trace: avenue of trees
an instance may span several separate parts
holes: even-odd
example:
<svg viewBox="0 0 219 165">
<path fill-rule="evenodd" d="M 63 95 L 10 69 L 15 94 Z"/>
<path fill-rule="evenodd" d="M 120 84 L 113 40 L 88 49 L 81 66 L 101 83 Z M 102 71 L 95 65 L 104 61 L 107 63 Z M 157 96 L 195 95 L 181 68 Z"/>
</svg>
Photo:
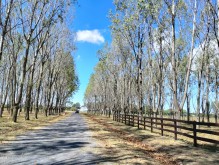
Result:
<svg viewBox="0 0 219 165">
<path fill-rule="evenodd" d="M 30 113 L 34 113 L 36 120 L 40 111 L 44 112 L 45 115 L 60 114 L 68 99 L 77 88 L 78 86 L 78 79 L 75 73 L 75 68 L 74 59 L 70 53 L 76 49 L 73 42 L 74 38 L 67 26 L 65 21 L 68 8 L 74 3 L 73 1 L 59 0 L 50 1 L 48 0 L 1 0 L 0 3 L 0 84 L 0 117 L 2 117 L 3 113 L 10 113 L 12 121 L 16 122 L 20 111 L 24 111 L 26 120 L 30 120 Z"/>
<path fill-rule="evenodd" d="M 165 110 L 168 110 L 174 118 L 179 118 L 186 114 L 187 120 L 191 120 L 191 113 L 195 114 L 198 121 L 210 121 L 210 117 L 214 117 L 214 121 L 218 123 L 219 105 L 219 4 L 219 0 L 114 0 L 116 10 L 110 12 L 109 16 L 111 20 L 112 43 L 104 45 L 102 49 L 98 51 L 99 61 L 91 77 L 85 93 L 84 101 L 90 111 L 101 112 L 107 111 L 112 113 L 116 111 L 127 113 L 136 113 L 151 116 L 153 115 L 163 117 Z"/>
</svg>

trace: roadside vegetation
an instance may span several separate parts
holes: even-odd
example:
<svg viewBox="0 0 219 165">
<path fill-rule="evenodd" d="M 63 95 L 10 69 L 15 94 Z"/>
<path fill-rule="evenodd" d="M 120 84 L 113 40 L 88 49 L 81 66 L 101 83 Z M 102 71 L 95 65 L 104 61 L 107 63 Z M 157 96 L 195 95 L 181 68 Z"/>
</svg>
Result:
<svg viewBox="0 0 219 165">
<path fill-rule="evenodd" d="M 105 152 L 101 153 L 107 158 L 111 156 L 110 163 L 125 164 L 164 164 L 210 164 L 215 165 L 219 163 L 218 154 L 218 147 L 213 147 L 203 146 L 198 148 L 188 144 L 189 142 L 185 141 L 181 141 L 175 140 L 171 137 L 161 136 L 155 133 L 152 133 L 148 130 L 140 130 L 136 127 L 127 126 L 123 123 L 118 123 L 107 117 L 94 115 L 84 114 L 84 117 L 88 123 L 89 127 L 93 134 L 93 137 L 101 144 L 105 147 Z"/>
<path fill-rule="evenodd" d="M 63 112 L 68 100 L 77 89 L 78 87 L 78 78 L 75 71 L 75 66 L 73 54 L 75 49 L 74 38 L 73 32 L 68 27 L 66 23 L 68 18 L 66 16 L 69 10 L 72 9 L 75 1 L 65 0 L 50 1 L 44 0 L 15 0 L 8 0 L 6 1 L 0 1 L 0 9 L 1 13 L 0 18 L 0 78 L 0 119 L 6 114 L 6 115 L 10 114 L 7 119 L 16 122 L 22 118 L 29 120 L 34 118 L 37 119 L 43 115 L 38 113 L 44 112 L 44 116 L 55 115 L 53 114 L 59 115 Z M 30 117 L 30 113 L 35 115 L 34 117 Z M 21 111 L 23 115 L 19 115 Z"/>
<path fill-rule="evenodd" d="M 9 121 L 10 115 L 11 114 L 5 113 L 4 114 L 0 120 L 1 125 L 0 126 L 0 144 L 3 143 L 7 143 L 11 141 L 9 140 L 14 140 L 17 135 L 22 135 L 20 134 L 26 133 L 31 130 L 35 130 L 51 124 L 60 120 L 64 119 L 72 114 L 71 112 L 67 111 L 63 113 L 62 113 L 59 115 L 50 115 L 47 117 L 43 114 L 45 113 L 40 113 L 38 114 L 39 118 L 37 119 L 35 119 L 35 117 L 33 113 L 30 114 L 30 120 L 25 120 L 25 113 L 20 113 L 19 116 L 20 119 L 15 123 L 10 120 Z"/>
<path fill-rule="evenodd" d="M 199 122 L 213 122 L 218 123 L 219 103 L 219 31 L 219 21 L 218 17 L 219 13 L 219 1 L 205 0 L 157 0 L 153 1 L 139 0 L 114 0 L 116 10 L 110 12 L 109 16 L 111 21 L 112 42 L 106 44 L 98 52 L 99 61 L 91 77 L 85 93 L 85 103 L 90 111 L 97 113 L 112 113 L 117 112 L 129 114 L 137 114 L 152 117 L 166 117 L 167 113 L 169 118 L 178 119 L 183 119 L 189 121 L 195 120 Z"/>
</svg>

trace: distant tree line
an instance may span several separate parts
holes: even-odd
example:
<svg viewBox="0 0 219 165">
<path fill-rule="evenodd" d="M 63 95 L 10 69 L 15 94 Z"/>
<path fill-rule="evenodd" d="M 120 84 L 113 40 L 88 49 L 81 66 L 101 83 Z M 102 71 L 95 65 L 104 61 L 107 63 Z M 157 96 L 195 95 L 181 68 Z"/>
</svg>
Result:
<svg viewBox="0 0 219 165">
<path fill-rule="evenodd" d="M 16 122 L 18 114 L 21 110 L 24 110 L 26 120 L 30 120 L 29 113 L 33 111 L 37 120 L 39 111 L 42 110 L 46 116 L 53 114 L 60 114 L 67 100 L 78 87 L 78 79 L 75 70 L 74 60 L 71 54 L 75 49 L 74 40 L 74 36 L 68 28 L 66 24 L 66 15 L 69 7 L 72 7 L 73 3 L 72 1 L 60 0 L 51 1 L 45 0 L 7 0 L 5 1 L 1 0 L 0 3 L 0 84 L 0 117 L 2 117 L 5 110 L 7 109 L 10 114 L 13 121 Z"/>
<path fill-rule="evenodd" d="M 80 109 L 81 107 L 80 103 L 78 102 L 76 103 L 74 103 L 71 108 L 72 111 L 75 111 Z"/>
<path fill-rule="evenodd" d="M 190 114 L 195 113 L 198 121 L 210 121 L 210 115 L 214 115 L 215 122 L 218 122 L 219 102 L 219 4 L 219 0 L 141 0 L 114 0 L 116 10 L 110 12 L 112 37 L 112 43 L 106 44 L 102 49 L 98 51 L 99 61 L 91 77 L 85 93 L 84 101 L 90 111 L 98 110 L 111 112 L 118 111 L 126 113 L 135 113 L 149 115 L 159 115 L 163 117 L 165 108 L 171 110 L 172 118 L 179 118 L 184 114 L 182 109 L 186 110 L 187 120 L 190 120 Z"/>
</svg>

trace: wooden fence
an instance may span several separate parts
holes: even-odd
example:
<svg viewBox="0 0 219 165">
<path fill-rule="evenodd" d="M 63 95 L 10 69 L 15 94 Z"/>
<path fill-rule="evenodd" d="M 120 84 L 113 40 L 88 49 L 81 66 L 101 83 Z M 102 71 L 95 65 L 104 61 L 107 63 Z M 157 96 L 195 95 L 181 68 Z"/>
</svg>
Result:
<svg viewBox="0 0 219 165">
<path fill-rule="evenodd" d="M 113 120 L 124 123 L 124 124 L 135 127 L 134 126 L 138 127 L 138 129 L 145 129 L 149 128 L 153 133 L 154 129 L 159 130 L 162 136 L 163 136 L 165 132 L 172 133 L 173 133 L 175 140 L 177 140 L 179 134 L 180 135 L 193 139 L 193 142 L 194 146 L 198 146 L 198 140 L 206 142 L 215 144 L 219 145 L 219 124 L 213 123 L 200 122 L 192 121 L 179 120 L 175 119 L 164 118 L 146 117 L 138 115 L 128 114 L 122 114 L 118 112 L 114 112 L 113 116 Z M 217 138 L 211 139 L 213 138 L 205 138 L 212 135 Z M 202 135 L 198 136 L 199 132 Z M 202 129 L 200 127 L 201 125 Z"/>
</svg>

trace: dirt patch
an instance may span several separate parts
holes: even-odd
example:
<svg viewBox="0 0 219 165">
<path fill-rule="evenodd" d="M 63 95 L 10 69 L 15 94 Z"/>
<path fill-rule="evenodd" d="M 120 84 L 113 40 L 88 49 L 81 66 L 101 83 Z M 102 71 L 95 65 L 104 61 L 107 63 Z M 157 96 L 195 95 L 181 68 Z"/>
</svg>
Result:
<svg viewBox="0 0 219 165">
<path fill-rule="evenodd" d="M 170 137 L 161 136 L 157 134 L 152 133 L 146 130 L 138 130 L 137 128 L 128 126 L 121 123 L 117 123 L 111 119 L 105 117 L 84 115 L 93 133 L 94 137 L 104 144 L 109 153 L 117 155 L 117 151 L 126 152 L 122 151 L 129 147 L 128 152 L 138 153 L 135 155 L 143 155 L 141 156 L 131 157 L 124 159 L 126 160 L 130 159 L 131 162 L 127 164 L 148 164 L 152 163 L 161 164 L 214 164 L 219 164 L 219 150 L 217 146 L 199 147 L 194 147 L 189 143 L 177 140 L 177 142 Z M 150 161 L 143 162 L 147 159 Z"/>
</svg>

